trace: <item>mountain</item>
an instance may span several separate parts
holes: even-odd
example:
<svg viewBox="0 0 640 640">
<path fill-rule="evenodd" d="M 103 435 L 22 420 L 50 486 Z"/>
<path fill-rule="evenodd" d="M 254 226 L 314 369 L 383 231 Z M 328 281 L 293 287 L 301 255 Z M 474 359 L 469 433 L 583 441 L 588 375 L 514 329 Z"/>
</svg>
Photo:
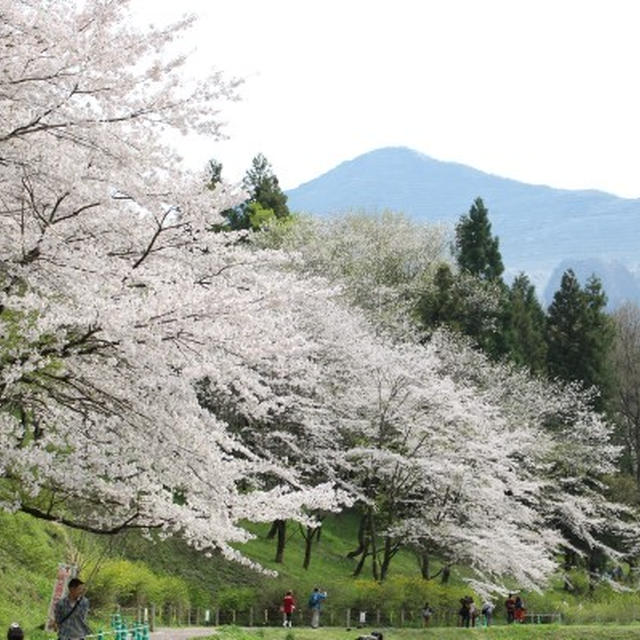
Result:
<svg viewBox="0 0 640 640">
<path fill-rule="evenodd" d="M 524 183 L 490 174 L 461 164 L 439 161 L 417 151 L 402 147 L 390 147 L 375 150 L 342 163 L 326 173 L 287 192 L 289 209 L 323 215 L 355 211 L 379 212 L 388 209 L 404 213 L 416 220 L 454 224 L 469 208 L 474 199 L 480 195 L 488 208 L 494 233 L 498 235 L 508 278 L 523 270 L 528 274 L 539 292 L 543 289 L 557 265 L 596 260 L 592 264 L 606 265 L 617 264 L 616 268 L 607 268 L 609 275 L 623 271 L 632 279 L 640 264 L 640 199 L 626 199 L 596 190 L 566 190 Z"/>
</svg>

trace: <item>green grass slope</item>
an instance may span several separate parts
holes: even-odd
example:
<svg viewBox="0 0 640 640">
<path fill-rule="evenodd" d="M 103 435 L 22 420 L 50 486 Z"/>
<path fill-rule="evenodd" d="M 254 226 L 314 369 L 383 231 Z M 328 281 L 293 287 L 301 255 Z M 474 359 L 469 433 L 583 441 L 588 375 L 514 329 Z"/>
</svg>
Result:
<svg viewBox="0 0 640 640">
<path fill-rule="evenodd" d="M 10 514 L 0 511 L 0 634 L 4 634 L 6 629 L 12 621 L 18 621 L 27 630 L 31 630 L 45 622 L 58 564 L 65 561 L 68 557 L 70 549 L 70 540 L 64 528 L 53 524 L 47 524 L 22 514 Z"/>
</svg>

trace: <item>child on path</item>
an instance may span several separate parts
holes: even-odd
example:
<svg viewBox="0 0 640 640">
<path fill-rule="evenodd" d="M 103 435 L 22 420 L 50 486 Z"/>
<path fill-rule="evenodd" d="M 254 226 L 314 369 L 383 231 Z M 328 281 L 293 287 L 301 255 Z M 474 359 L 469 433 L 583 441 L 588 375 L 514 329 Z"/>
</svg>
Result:
<svg viewBox="0 0 640 640">
<path fill-rule="evenodd" d="M 294 600 L 293 592 L 289 590 L 286 593 L 283 600 L 282 610 L 284 615 L 283 626 L 292 628 L 292 614 L 296 607 L 295 598 Z"/>
</svg>

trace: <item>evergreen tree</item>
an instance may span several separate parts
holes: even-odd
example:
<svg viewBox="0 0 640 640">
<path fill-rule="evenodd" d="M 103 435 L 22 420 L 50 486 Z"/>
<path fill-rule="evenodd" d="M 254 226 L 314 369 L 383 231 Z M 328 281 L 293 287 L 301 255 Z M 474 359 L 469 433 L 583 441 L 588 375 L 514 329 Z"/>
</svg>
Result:
<svg viewBox="0 0 640 640">
<path fill-rule="evenodd" d="M 213 191 L 218 184 L 222 181 L 222 171 L 223 167 L 222 163 L 214 159 L 210 159 L 208 163 L 206 168 L 207 178 L 207 188 Z"/>
<path fill-rule="evenodd" d="M 447 278 L 436 280 L 438 292 L 436 298 L 440 303 L 445 302 L 438 311 L 438 316 L 450 326 L 460 330 L 473 339 L 480 348 L 493 358 L 500 358 L 506 350 L 502 328 L 504 321 L 505 289 L 501 276 L 504 269 L 499 249 L 499 239 L 492 235 L 487 209 L 481 198 L 476 198 L 467 214 L 461 217 L 455 229 L 455 256 L 460 272 L 457 276 L 455 285 Z M 452 314 L 447 318 L 442 317 L 448 312 Z"/>
<path fill-rule="evenodd" d="M 287 197 L 280 188 L 278 180 L 264 155 L 259 154 L 253 158 L 251 166 L 247 171 L 242 182 L 243 188 L 249 193 L 249 199 L 232 209 L 228 209 L 222 212 L 222 216 L 228 220 L 227 225 L 217 226 L 216 230 L 258 229 L 268 221 L 274 218 L 285 218 L 291 215 L 286 204 Z M 207 164 L 207 187 L 212 190 L 221 182 L 222 164 L 214 159 Z"/>
<path fill-rule="evenodd" d="M 222 182 L 222 176 L 223 164 L 214 158 L 208 161 L 205 172 L 207 173 L 206 186 L 210 191 L 214 191 L 218 185 Z M 212 229 L 217 232 L 228 230 L 231 228 L 242 228 L 233 225 L 240 214 L 238 208 L 229 208 L 220 212 L 220 215 L 229 222 L 221 224 L 217 223 L 212 225 Z"/>
<path fill-rule="evenodd" d="M 448 264 L 440 264 L 434 276 L 433 285 L 424 292 L 418 303 L 418 313 L 422 326 L 428 330 L 433 329 L 445 324 L 454 331 L 465 332 L 465 322 L 466 311 L 463 299 L 456 281 L 456 277 Z"/>
<path fill-rule="evenodd" d="M 260 205 L 261 209 L 271 209 L 276 218 L 286 218 L 290 213 L 286 203 L 287 197 L 280 188 L 278 180 L 273 171 L 269 162 L 263 154 L 259 154 L 253 158 L 251 168 L 247 171 L 243 181 L 243 186 L 250 194 L 250 203 L 254 202 Z"/>
<path fill-rule="evenodd" d="M 457 263 L 460 269 L 484 280 L 494 281 L 499 280 L 504 270 L 502 259 L 499 249 L 499 239 L 491 234 L 491 225 L 488 218 L 488 211 L 481 198 L 476 198 L 467 215 L 462 215 L 455 229 L 456 236 L 455 243 Z"/>
<path fill-rule="evenodd" d="M 613 342 L 614 334 L 612 320 L 605 314 L 606 298 L 600 280 L 593 275 L 582 290 L 573 270 L 567 270 L 563 275 L 560 288 L 555 294 L 553 301 L 549 308 L 546 333 L 548 353 L 547 360 L 548 371 L 550 375 L 569 381 L 580 381 L 587 387 L 595 386 L 600 391 L 600 396 L 594 400 L 594 409 L 603 410 L 611 391 L 611 374 L 608 354 Z"/>
<path fill-rule="evenodd" d="M 504 337 L 509 358 L 517 364 L 528 367 L 530 371 L 538 373 L 546 370 L 545 314 L 536 296 L 534 287 L 525 274 L 521 273 L 516 278 L 509 289 L 505 317 Z"/>
<path fill-rule="evenodd" d="M 448 264 L 443 264 L 438 267 L 431 285 L 423 293 L 417 305 L 417 313 L 423 327 L 429 331 L 443 325 L 454 331 L 470 337 L 477 346 L 494 359 L 501 357 L 506 351 L 502 330 L 504 311 L 504 286 L 501 280 L 496 282 L 483 280 L 464 272 L 454 273 Z"/>
</svg>

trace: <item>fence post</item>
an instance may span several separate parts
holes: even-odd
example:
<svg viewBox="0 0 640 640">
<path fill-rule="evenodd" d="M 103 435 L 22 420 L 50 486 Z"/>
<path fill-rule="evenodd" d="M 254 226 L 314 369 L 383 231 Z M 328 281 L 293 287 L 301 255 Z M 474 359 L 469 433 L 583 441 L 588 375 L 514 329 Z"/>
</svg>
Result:
<svg viewBox="0 0 640 640">
<path fill-rule="evenodd" d="M 234 625 L 236 622 L 236 610 L 234 609 L 232 609 L 232 621 Z"/>
<path fill-rule="evenodd" d="M 405 613 L 404 609 L 401 609 L 400 614 L 400 623 L 401 627 L 404 627 L 405 625 Z"/>
<path fill-rule="evenodd" d="M 215 625 L 216 627 L 220 625 L 220 615 L 219 617 L 220 612 L 219 607 L 216 607 L 215 612 Z"/>
<path fill-rule="evenodd" d="M 376 625 L 378 626 L 380 625 L 381 613 L 379 609 L 376 609 Z"/>
<path fill-rule="evenodd" d="M 155 630 L 155 604 L 151 603 L 151 607 L 150 628 L 151 632 Z"/>
<path fill-rule="evenodd" d="M 264 625 L 267 626 L 268 624 L 268 610 L 266 607 L 264 610 Z"/>
<path fill-rule="evenodd" d="M 349 608 L 347 608 L 346 613 L 346 627 L 349 628 L 350 628 L 351 624 L 350 625 L 351 609 Z"/>
</svg>

